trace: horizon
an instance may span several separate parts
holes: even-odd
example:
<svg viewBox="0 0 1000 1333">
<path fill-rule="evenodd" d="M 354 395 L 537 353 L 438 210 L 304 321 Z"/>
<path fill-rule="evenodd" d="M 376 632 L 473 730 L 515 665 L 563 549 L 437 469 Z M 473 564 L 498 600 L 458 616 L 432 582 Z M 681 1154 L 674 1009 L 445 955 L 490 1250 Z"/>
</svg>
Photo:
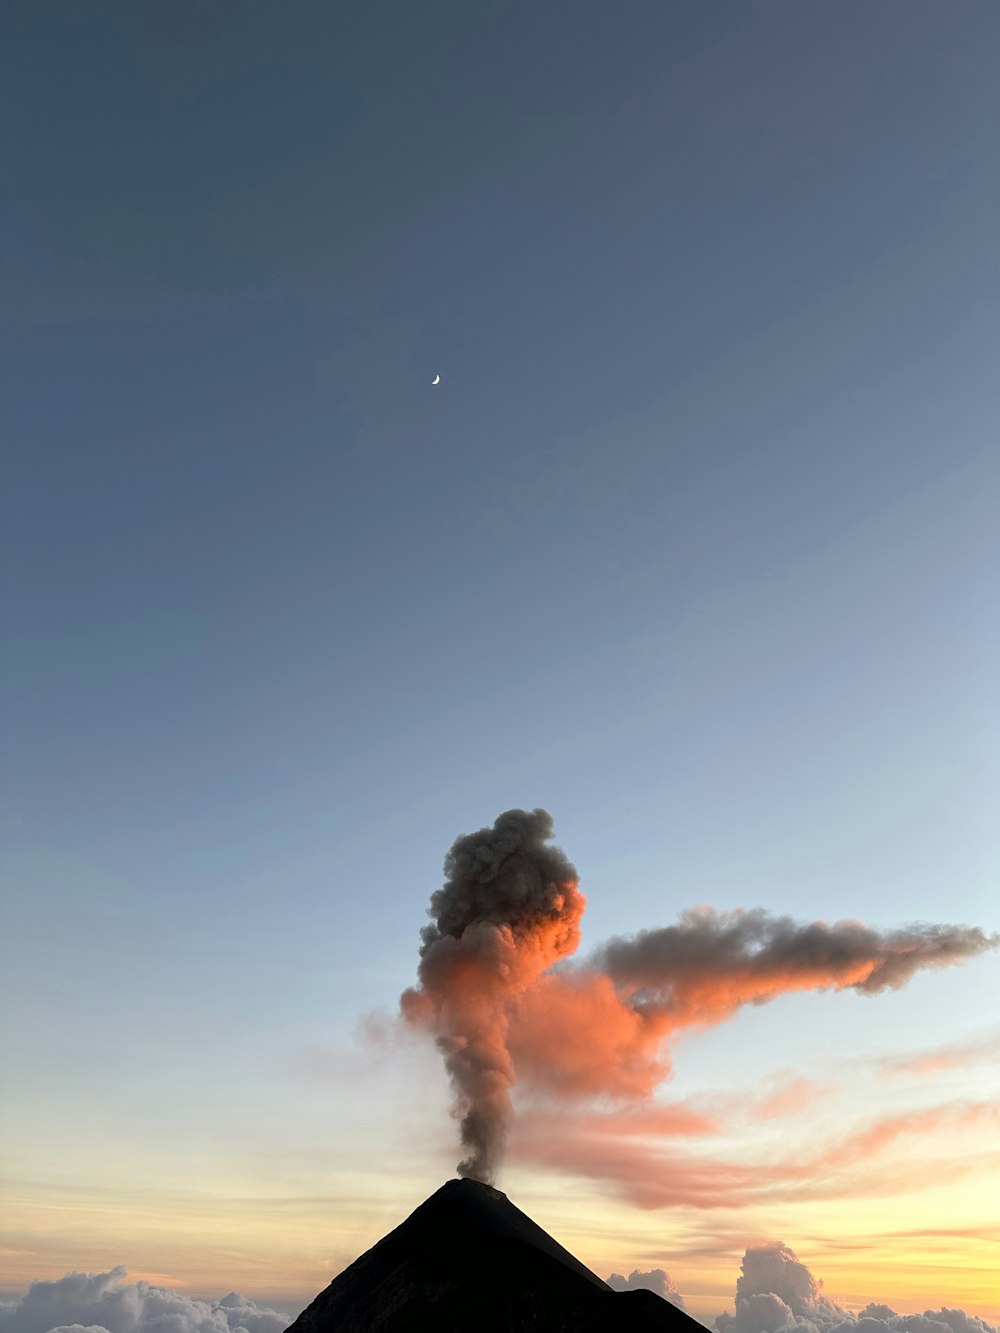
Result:
<svg viewBox="0 0 1000 1333">
<path fill-rule="evenodd" d="M 814 1314 L 821 1326 L 832 1324 L 841 1315 L 858 1316 L 865 1307 L 871 1307 L 875 1312 L 873 1317 L 883 1319 L 892 1314 L 905 1318 L 911 1316 L 931 1316 L 946 1312 L 922 1307 L 918 1301 L 888 1302 L 875 1298 L 848 1300 L 836 1291 L 828 1289 L 821 1274 L 813 1273 L 801 1254 L 794 1253 L 795 1246 L 784 1247 L 798 1273 L 807 1274 L 807 1280 L 814 1283 L 813 1295 L 805 1294 L 806 1305 L 817 1299 L 820 1303 L 818 1314 Z M 181 1301 L 196 1301 L 217 1308 L 235 1296 L 257 1307 L 252 1313 L 252 1319 L 263 1318 L 264 1324 L 251 1324 L 260 1333 L 266 1328 L 271 1333 L 280 1333 L 280 1328 L 266 1324 L 266 1316 L 278 1314 L 292 1321 L 325 1289 L 326 1284 L 311 1295 L 299 1298 L 269 1296 L 259 1291 L 255 1295 L 249 1292 L 233 1290 L 213 1295 L 205 1291 L 183 1291 L 155 1281 L 156 1275 L 129 1274 L 121 1270 L 116 1285 L 131 1287 L 136 1283 L 148 1282 L 149 1286 L 178 1296 Z M 716 1317 L 732 1319 L 732 1299 L 720 1311 L 708 1296 L 692 1296 L 685 1288 L 682 1276 L 679 1282 L 677 1272 L 665 1273 L 659 1268 L 654 1271 L 633 1271 L 626 1284 L 624 1276 L 614 1273 L 606 1274 L 604 1280 L 608 1282 L 618 1279 L 616 1290 L 624 1290 L 628 1286 L 645 1286 L 673 1302 L 707 1328 L 716 1330 Z M 15 1313 L 12 1307 L 27 1293 L 0 1289 L 0 1323 L 8 1315 Z M 419 1201 L 390 1227 L 387 1234 L 408 1219 L 413 1211 L 442 1189 L 439 1185 L 427 1198 Z M 778 1248 L 782 1242 L 768 1241 L 749 1247 L 744 1259 L 749 1259 L 751 1249 L 766 1251 Z M 791 1300 L 802 1296 L 801 1279 L 793 1273 L 790 1282 Z M 837 1312 L 832 1316 L 822 1308 L 823 1303 L 833 1302 Z M 467 1178 L 453 1176 L 443 1184 L 465 1183 Z M 972 1325 L 972 1333 L 981 1329 L 990 1330 L 991 1324 Z M 793 1314 L 809 1316 L 812 1311 L 795 1309 L 793 1303 Z M 931 1324 L 927 1333 L 936 1333 L 941 1325 Z M 950 1314 L 974 1315 L 974 1311 L 954 1311 Z M 601 1277 L 600 1266 L 591 1266 L 591 1270 Z M 893 1306 L 892 1310 L 874 1310 L 881 1305 Z M 144 1328 L 144 1320 L 140 1314 L 137 1328 Z M 467 1182 L 481 1184 L 488 1189 L 498 1189 L 483 1182 Z M 956 1326 L 955 1333 L 960 1333 L 967 1325 Z M 71 1300 L 78 1298 L 75 1283 Z M 745 1263 L 740 1264 L 740 1273 L 747 1272 Z M 903 1326 L 885 1324 L 885 1330 Z M 739 1322 L 733 1325 L 734 1333 L 739 1333 Z M 505 1192 L 499 1191 L 503 1198 L 509 1198 Z M 376 1237 L 375 1244 L 384 1237 Z M 908 1333 L 914 1333 L 911 1325 Z M 737 1287 L 735 1295 L 738 1302 Z"/>
<path fill-rule="evenodd" d="M 1000 485 L 996 236 L 1000 230 L 1000 7 L 988 0 L 771 2 L 436 0 L 425 6 L 317 0 L 10 0 L 0 10 L 4 174 L 0 529 L 4 822 L 0 940 L 0 1286 L 125 1269 L 172 1290 L 305 1302 L 468 1161 L 598 1274 L 666 1269 L 694 1312 L 729 1311 L 747 1247 L 781 1240 L 842 1307 L 960 1308 L 1000 1326 L 1000 1045 L 996 795 Z M 470 834 L 499 866 L 492 900 L 463 852 Z M 521 860 L 506 882 L 512 811 Z"/>
</svg>

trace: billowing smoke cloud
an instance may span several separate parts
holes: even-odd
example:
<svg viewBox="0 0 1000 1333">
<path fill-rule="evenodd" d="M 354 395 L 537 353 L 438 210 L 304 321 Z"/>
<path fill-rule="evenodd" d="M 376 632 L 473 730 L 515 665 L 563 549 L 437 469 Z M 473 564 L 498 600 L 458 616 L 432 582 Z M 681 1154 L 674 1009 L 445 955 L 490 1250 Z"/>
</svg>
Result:
<svg viewBox="0 0 1000 1333">
<path fill-rule="evenodd" d="M 613 1272 L 606 1281 L 614 1290 L 622 1292 L 632 1290 L 649 1290 L 666 1300 L 681 1310 L 686 1310 L 685 1302 L 670 1275 L 662 1267 L 644 1272 L 634 1269 L 627 1277 Z"/>
<path fill-rule="evenodd" d="M 511 1091 L 516 1081 L 559 1101 L 593 1099 L 646 1100 L 670 1073 L 669 1040 L 688 1029 L 722 1022 L 747 1003 L 761 1004 L 788 992 L 852 989 L 867 996 L 903 986 L 918 970 L 959 964 L 998 943 L 975 927 L 917 924 L 882 933 L 856 921 L 800 923 L 759 910 L 719 912 L 707 906 L 686 910 L 675 925 L 611 940 L 582 965 L 565 961 L 576 951 L 585 901 L 577 889 L 577 873 L 561 851 L 547 844 L 554 830 L 547 811 L 506 811 L 491 828 L 458 838 L 445 862 L 446 883 L 431 899 L 432 924 L 424 928 L 418 987 L 402 995 L 403 1016 L 434 1034 L 455 1088 L 467 1155 L 459 1173 L 490 1181 L 499 1163 L 511 1118 Z"/>
<path fill-rule="evenodd" d="M 870 1304 L 854 1315 L 823 1294 L 822 1284 L 785 1244 L 775 1242 L 747 1248 L 736 1285 L 735 1314 L 720 1314 L 715 1321 L 718 1333 L 776 1333 L 786 1330 L 802 1333 L 998 1333 L 997 1329 L 976 1316 L 949 1307 L 917 1314 L 898 1314 L 885 1305 Z"/>
<path fill-rule="evenodd" d="M 198 1301 L 175 1291 L 140 1281 L 133 1284 L 122 1284 L 127 1271 L 120 1266 L 98 1274 L 70 1273 L 55 1281 L 36 1281 L 19 1300 L 0 1305 L 0 1333 L 123 1333 L 244 1333 L 281 1333 L 291 1321 L 287 1315 L 259 1306 L 234 1291 L 217 1302 Z"/>
<path fill-rule="evenodd" d="M 458 1097 L 462 1142 L 469 1154 L 458 1167 L 459 1174 L 491 1182 L 502 1153 L 511 1116 L 510 1090 L 517 1078 L 507 1040 L 512 1006 L 559 959 L 576 951 L 585 902 L 577 887 L 577 871 L 558 848 L 547 845 L 554 828 L 546 811 L 510 810 L 497 819 L 492 828 L 458 838 L 445 859 L 446 882 L 431 898 L 432 923 L 422 930 L 420 989 L 405 992 L 401 1004 L 408 1018 L 426 1023 L 435 1036 Z"/>
<path fill-rule="evenodd" d="M 746 1001 L 759 1003 L 789 989 L 853 988 L 868 995 L 903 986 L 920 968 L 948 966 L 963 961 L 989 944 L 979 928 L 921 924 L 890 932 L 878 932 L 855 920 L 801 925 L 786 917 L 773 917 L 762 909 L 721 913 L 705 906 L 684 911 L 679 925 L 641 932 L 634 939 L 614 938 L 597 954 L 597 961 L 614 981 L 635 991 L 648 987 L 651 1002 L 662 1005 L 694 1022 L 712 1019 L 720 1008 L 725 1014 Z"/>
<path fill-rule="evenodd" d="M 903 986 L 920 969 L 957 965 L 997 944 L 979 928 L 917 924 L 900 931 L 878 932 L 856 921 L 798 923 L 757 910 L 720 912 L 706 905 L 684 911 L 676 925 L 611 940 L 582 965 L 546 975 L 514 1004 L 510 1044 L 521 1079 L 559 1096 L 648 1097 L 670 1072 L 665 1040 L 677 1033 L 722 1022 L 744 1005 L 764 1003 L 789 992 L 853 989 L 866 996 Z"/>
</svg>

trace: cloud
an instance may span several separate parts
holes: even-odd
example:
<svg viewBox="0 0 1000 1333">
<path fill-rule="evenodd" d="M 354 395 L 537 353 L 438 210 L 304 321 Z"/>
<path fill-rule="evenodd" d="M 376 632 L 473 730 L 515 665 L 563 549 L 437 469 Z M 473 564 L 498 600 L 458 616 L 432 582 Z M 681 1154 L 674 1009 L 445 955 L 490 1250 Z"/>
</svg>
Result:
<svg viewBox="0 0 1000 1333">
<path fill-rule="evenodd" d="M 932 1133 L 941 1129 L 956 1131 L 970 1129 L 979 1125 L 1000 1124 L 1000 1103 L 990 1102 L 956 1103 L 926 1107 L 881 1117 L 862 1130 L 856 1131 L 815 1159 L 815 1168 L 851 1164 L 871 1158 L 902 1137 L 909 1135 Z"/>
<path fill-rule="evenodd" d="M 126 1268 L 119 1266 L 98 1274 L 69 1273 L 55 1281 L 36 1281 L 20 1299 L 0 1307 L 0 1333 L 130 1333 L 281 1333 L 292 1320 L 282 1313 L 262 1307 L 233 1291 L 215 1303 L 203 1301 L 142 1281 L 125 1285 Z"/>
<path fill-rule="evenodd" d="M 61 1325 L 49 1331 L 49 1333 L 107 1333 L 99 1325 L 88 1325 L 72 1324 L 70 1325 Z"/>
<path fill-rule="evenodd" d="M 953 1103 L 880 1117 L 807 1154 L 798 1152 L 769 1160 L 755 1159 L 752 1163 L 673 1150 L 663 1140 L 709 1134 L 714 1124 L 686 1107 L 657 1107 L 597 1115 L 556 1111 L 552 1117 L 531 1111 L 519 1117 L 511 1137 L 511 1154 L 521 1161 L 609 1183 L 619 1196 L 638 1207 L 649 1209 L 681 1205 L 703 1209 L 738 1207 L 775 1200 L 810 1200 L 904 1191 L 992 1166 L 994 1158 L 981 1153 L 935 1160 L 921 1154 L 918 1170 L 909 1157 L 893 1160 L 889 1149 L 919 1136 L 950 1130 L 949 1142 L 963 1143 L 963 1131 L 1000 1123 L 1000 1106 L 992 1102 Z"/>
<path fill-rule="evenodd" d="M 885 1057 L 878 1062 L 881 1071 L 890 1076 L 913 1075 L 922 1077 L 974 1065 L 986 1061 L 995 1062 L 1000 1055 L 1000 1033 L 992 1033 L 983 1038 L 968 1042 L 890 1057 Z"/>
<path fill-rule="evenodd" d="M 741 1207 L 768 1193 L 781 1178 L 781 1170 L 670 1151 L 645 1139 L 620 1137 L 607 1133 L 589 1117 L 561 1116 L 557 1123 L 535 1116 L 523 1116 L 515 1124 L 511 1139 L 511 1154 L 520 1162 L 603 1181 L 613 1187 L 614 1192 L 638 1208 L 652 1209 L 681 1205 L 700 1208 Z"/>
<path fill-rule="evenodd" d="M 899 1314 L 886 1305 L 871 1303 L 854 1315 L 823 1294 L 822 1283 L 785 1243 L 775 1241 L 749 1247 L 745 1253 L 736 1287 L 735 1314 L 721 1313 L 716 1320 L 717 1333 L 817 1333 L 999 1333 L 995 1328 L 979 1318 L 964 1311 L 943 1307 L 937 1311 L 926 1310 L 921 1314 Z"/>
<path fill-rule="evenodd" d="M 671 1276 L 662 1267 L 644 1272 L 634 1269 L 627 1277 L 613 1272 L 607 1279 L 608 1284 L 616 1291 L 649 1290 L 682 1310 L 686 1310 L 686 1305 Z"/>
<path fill-rule="evenodd" d="M 704 1111 L 683 1103 L 632 1106 L 603 1112 L 577 1112 L 571 1117 L 572 1131 L 579 1135 L 618 1138 L 683 1138 L 709 1135 L 720 1129 L 718 1118 Z M 520 1113 L 515 1133 L 520 1141 L 529 1140 L 538 1135 L 554 1134 L 558 1127 L 549 1112 L 528 1110 Z"/>
<path fill-rule="evenodd" d="M 747 1108 L 752 1119 L 769 1120 L 799 1113 L 831 1095 L 837 1090 L 833 1085 L 821 1083 L 784 1071 L 770 1078 L 768 1090 Z"/>
<path fill-rule="evenodd" d="M 120 1266 L 98 1274 L 69 1273 L 55 1281 L 38 1281 L 17 1301 L 0 1302 L 0 1333 L 282 1333 L 292 1321 L 288 1315 L 260 1306 L 234 1291 L 217 1301 L 202 1301 L 142 1281 L 124 1284 L 125 1269 Z M 963 1310 L 947 1307 L 915 1313 L 898 1313 L 885 1304 L 870 1303 L 854 1314 L 824 1294 L 823 1284 L 786 1244 L 776 1239 L 747 1246 L 736 1285 L 735 1313 L 720 1313 L 715 1320 L 716 1333 L 1000 1333 L 1000 1329 Z M 626 1277 L 613 1272 L 607 1282 L 617 1291 L 648 1289 L 684 1311 L 685 1302 L 670 1274 L 660 1267 L 646 1271 L 634 1270 Z M 688 1253 L 699 1254 L 707 1251 L 697 1246 Z"/>
</svg>

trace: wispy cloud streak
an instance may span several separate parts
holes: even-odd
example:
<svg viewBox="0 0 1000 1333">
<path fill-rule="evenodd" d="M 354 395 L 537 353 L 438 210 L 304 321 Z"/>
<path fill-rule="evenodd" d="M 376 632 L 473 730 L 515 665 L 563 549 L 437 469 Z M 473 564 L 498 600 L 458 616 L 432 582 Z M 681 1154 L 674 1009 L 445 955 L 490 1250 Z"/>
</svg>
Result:
<svg viewBox="0 0 1000 1333">
<path fill-rule="evenodd" d="M 947 1130 L 952 1135 L 979 1127 L 1000 1126 L 1000 1105 L 987 1102 L 943 1105 L 878 1118 L 812 1153 L 743 1162 L 664 1147 L 651 1125 L 647 1136 L 622 1134 L 616 1117 L 562 1116 L 557 1123 L 546 1117 L 526 1115 L 516 1124 L 510 1147 L 517 1160 L 611 1184 L 618 1195 L 641 1209 L 683 1205 L 698 1209 L 739 1208 L 772 1201 L 820 1199 L 885 1192 L 902 1192 L 997 1164 L 1000 1154 L 931 1158 L 922 1155 L 917 1171 L 910 1162 L 887 1161 L 878 1167 L 874 1162 L 898 1141 Z"/>
</svg>

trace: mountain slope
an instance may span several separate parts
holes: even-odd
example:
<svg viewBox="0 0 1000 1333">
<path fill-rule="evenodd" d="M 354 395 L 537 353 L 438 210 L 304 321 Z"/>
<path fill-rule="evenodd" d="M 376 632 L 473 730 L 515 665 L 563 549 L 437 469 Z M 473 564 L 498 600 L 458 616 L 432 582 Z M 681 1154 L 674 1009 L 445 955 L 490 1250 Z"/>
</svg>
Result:
<svg viewBox="0 0 1000 1333">
<path fill-rule="evenodd" d="M 496 1189 L 471 1180 L 449 1180 L 402 1223 L 340 1274 L 297 1319 L 287 1333 L 401 1333 L 405 1330 L 431 1329 L 438 1333 L 606 1333 L 625 1333 L 629 1330 L 669 1330 L 673 1333 L 704 1333 L 699 1324 L 651 1292 L 616 1293 Z"/>
</svg>

